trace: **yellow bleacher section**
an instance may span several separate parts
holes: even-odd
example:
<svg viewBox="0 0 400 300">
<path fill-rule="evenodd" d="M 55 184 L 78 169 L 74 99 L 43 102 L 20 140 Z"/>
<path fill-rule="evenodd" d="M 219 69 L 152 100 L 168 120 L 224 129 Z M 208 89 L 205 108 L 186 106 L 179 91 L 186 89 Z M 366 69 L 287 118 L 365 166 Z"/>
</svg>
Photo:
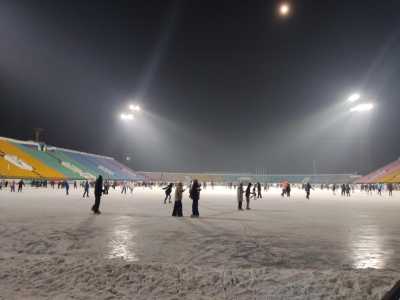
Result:
<svg viewBox="0 0 400 300">
<path fill-rule="evenodd" d="M 54 170 L 26 153 L 10 142 L 4 140 L 0 140 L 0 153 L 11 155 L 13 155 L 17 157 L 32 167 L 34 169 L 31 171 L 20 168 L 6 160 L 1 154 L 0 157 L 0 174 L 5 177 L 22 178 L 39 178 L 43 177 L 55 179 L 65 179 L 64 175 Z"/>
<path fill-rule="evenodd" d="M 399 183 L 400 181 L 400 170 L 397 170 L 385 176 L 378 179 L 379 182 L 394 183 Z"/>
</svg>

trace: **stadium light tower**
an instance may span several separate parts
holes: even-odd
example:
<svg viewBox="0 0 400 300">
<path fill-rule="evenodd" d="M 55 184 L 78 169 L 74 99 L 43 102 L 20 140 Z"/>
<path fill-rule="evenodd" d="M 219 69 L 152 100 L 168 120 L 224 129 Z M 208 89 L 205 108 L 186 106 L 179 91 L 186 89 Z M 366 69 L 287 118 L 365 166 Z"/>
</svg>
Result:
<svg viewBox="0 0 400 300">
<path fill-rule="evenodd" d="M 283 3 L 279 4 L 278 8 L 278 12 L 281 17 L 285 17 L 289 16 L 290 12 L 291 12 L 291 8 L 290 4 L 286 2 L 281 2 Z"/>
<path fill-rule="evenodd" d="M 347 100 L 350 102 L 355 102 L 359 100 L 361 96 L 360 95 L 359 93 L 355 93 L 351 95 L 350 95 Z"/>
<path fill-rule="evenodd" d="M 124 121 L 130 121 L 134 120 L 134 118 L 133 114 L 127 113 L 121 113 L 120 115 L 120 119 Z"/>
<path fill-rule="evenodd" d="M 350 109 L 350 112 L 366 112 L 371 111 L 374 107 L 375 106 L 371 103 L 362 103 L 355 106 Z"/>
<path fill-rule="evenodd" d="M 141 111 L 141 107 L 139 105 L 135 105 L 131 104 L 130 106 L 129 104 L 129 108 L 130 110 L 138 112 Z"/>
</svg>

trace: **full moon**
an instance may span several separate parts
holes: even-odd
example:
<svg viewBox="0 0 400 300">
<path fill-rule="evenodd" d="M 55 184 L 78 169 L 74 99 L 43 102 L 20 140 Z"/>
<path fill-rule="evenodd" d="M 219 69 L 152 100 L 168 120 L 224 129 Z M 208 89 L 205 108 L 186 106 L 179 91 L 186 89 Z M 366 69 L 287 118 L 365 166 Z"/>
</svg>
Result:
<svg viewBox="0 0 400 300">
<path fill-rule="evenodd" d="M 279 14 L 282 16 L 287 16 L 290 12 L 290 5 L 287 3 L 282 3 L 281 5 L 280 3 L 279 10 Z"/>
</svg>

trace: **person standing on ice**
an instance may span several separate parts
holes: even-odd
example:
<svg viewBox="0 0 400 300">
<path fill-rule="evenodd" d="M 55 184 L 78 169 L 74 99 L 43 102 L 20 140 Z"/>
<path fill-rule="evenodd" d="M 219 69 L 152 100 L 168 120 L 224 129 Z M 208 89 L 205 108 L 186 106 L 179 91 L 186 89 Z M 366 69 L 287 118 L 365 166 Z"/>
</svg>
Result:
<svg viewBox="0 0 400 300">
<path fill-rule="evenodd" d="M 165 205 L 168 198 L 169 202 L 170 204 L 171 202 L 171 195 L 172 191 L 173 183 L 169 183 L 166 187 L 162 188 L 165 190 L 165 196 L 164 203 Z"/>
<path fill-rule="evenodd" d="M 86 180 L 86 182 L 84 184 L 84 190 L 83 199 L 86 195 L 86 197 L 89 197 L 89 188 L 90 186 L 88 180 Z"/>
<path fill-rule="evenodd" d="M 250 210 L 250 204 L 251 188 L 252 184 L 249 182 L 245 192 L 246 200 L 246 209 L 249 210 Z"/>
<path fill-rule="evenodd" d="M 11 192 L 15 192 L 15 181 L 13 180 L 10 184 L 10 188 Z"/>
<path fill-rule="evenodd" d="M 286 193 L 287 197 L 290 197 L 291 189 L 290 183 L 288 183 L 286 189 Z"/>
<path fill-rule="evenodd" d="M 173 211 L 172 216 L 177 217 L 181 217 L 183 216 L 182 207 L 182 202 L 183 192 L 185 191 L 183 188 L 183 184 L 180 182 L 179 182 L 176 187 L 175 192 L 175 198 Z"/>
<path fill-rule="evenodd" d="M 389 193 L 389 196 L 392 196 L 393 194 L 393 184 L 392 183 L 388 183 L 387 185 L 387 189 Z"/>
<path fill-rule="evenodd" d="M 262 188 L 260 182 L 258 182 L 257 185 L 257 198 L 262 198 Z"/>
<path fill-rule="evenodd" d="M 201 188 L 200 184 L 199 184 L 197 179 L 194 179 L 190 190 L 190 197 L 192 200 L 192 213 L 191 217 L 194 218 L 198 218 L 199 216 L 198 206 L 198 202 L 200 198 L 200 194 Z"/>
<path fill-rule="evenodd" d="M 92 210 L 95 214 L 99 214 L 101 213 L 99 209 L 101 197 L 103 190 L 103 179 L 101 175 L 100 174 L 96 180 L 94 190 L 95 198 L 95 202 L 93 206 L 92 205 Z"/>
<path fill-rule="evenodd" d="M 310 196 L 310 192 L 312 188 L 311 184 L 309 182 L 305 185 L 306 197 L 308 200 Z"/>
<path fill-rule="evenodd" d="M 21 179 L 18 183 L 18 192 L 22 192 L 23 186 L 25 185 L 23 180 Z"/>
<path fill-rule="evenodd" d="M 243 183 L 240 183 L 237 189 L 237 196 L 238 206 L 238 210 L 243 210 L 242 206 L 243 200 L 243 192 L 244 194 L 243 187 Z"/>
<path fill-rule="evenodd" d="M 66 191 L 66 195 L 69 195 L 69 184 L 67 180 L 65 181 L 64 182 L 64 186 Z"/>
<path fill-rule="evenodd" d="M 349 184 L 346 184 L 345 191 L 346 189 L 346 196 L 349 197 L 350 197 L 351 194 L 350 193 L 351 189 Z"/>
</svg>

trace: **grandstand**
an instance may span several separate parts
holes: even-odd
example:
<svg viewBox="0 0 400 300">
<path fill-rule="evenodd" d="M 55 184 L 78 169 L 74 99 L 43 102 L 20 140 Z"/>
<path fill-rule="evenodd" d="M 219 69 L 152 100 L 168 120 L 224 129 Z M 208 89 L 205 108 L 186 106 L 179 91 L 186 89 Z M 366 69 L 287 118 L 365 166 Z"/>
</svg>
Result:
<svg viewBox="0 0 400 300">
<path fill-rule="evenodd" d="M 372 183 L 400 183 L 400 157 L 399 159 L 388 164 L 369 174 L 358 179 L 356 182 L 359 183 L 367 184 Z"/>
<path fill-rule="evenodd" d="M 208 182 L 223 183 L 251 182 L 274 183 L 280 183 L 286 181 L 293 183 L 304 183 L 309 182 L 312 184 L 334 184 L 351 183 L 360 178 L 360 176 L 352 174 L 302 174 L 295 175 L 291 174 L 272 174 L 264 175 L 245 173 L 227 174 L 221 173 L 217 174 L 197 173 L 184 173 L 162 172 L 139 172 L 139 174 L 144 176 L 149 181 L 169 181 L 174 182 L 178 181 L 187 182 L 195 178 L 202 182 L 204 181 Z"/>
<path fill-rule="evenodd" d="M 22 141 L 8 138 L 0 137 L 0 178 L 7 178 L 37 179 L 58 180 L 82 180 L 87 179 L 91 180 L 95 179 L 97 175 L 102 175 L 104 179 L 111 180 L 141 180 L 144 178 L 127 167 L 110 157 L 93 154 L 46 145 L 29 141 Z"/>
<path fill-rule="evenodd" d="M 108 180 L 126 180 L 169 181 L 174 182 L 179 181 L 188 182 L 196 178 L 200 181 L 220 183 L 237 182 L 248 182 L 279 183 L 285 181 L 293 183 L 302 183 L 309 182 L 313 184 L 351 183 L 355 181 L 361 182 L 360 176 L 349 174 L 270 174 L 266 175 L 243 173 L 220 173 L 216 174 L 202 173 L 144 172 L 135 172 L 114 159 L 110 157 L 51 146 L 29 141 L 22 141 L 8 138 L 0 137 L 0 178 L 40 179 L 55 180 L 93 180 L 99 175 Z M 377 171 L 387 181 L 400 179 L 400 160 L 386 166 L 385 172 Z M 372 178 L 377 177 L 373 174 Z"/>
</svg>

